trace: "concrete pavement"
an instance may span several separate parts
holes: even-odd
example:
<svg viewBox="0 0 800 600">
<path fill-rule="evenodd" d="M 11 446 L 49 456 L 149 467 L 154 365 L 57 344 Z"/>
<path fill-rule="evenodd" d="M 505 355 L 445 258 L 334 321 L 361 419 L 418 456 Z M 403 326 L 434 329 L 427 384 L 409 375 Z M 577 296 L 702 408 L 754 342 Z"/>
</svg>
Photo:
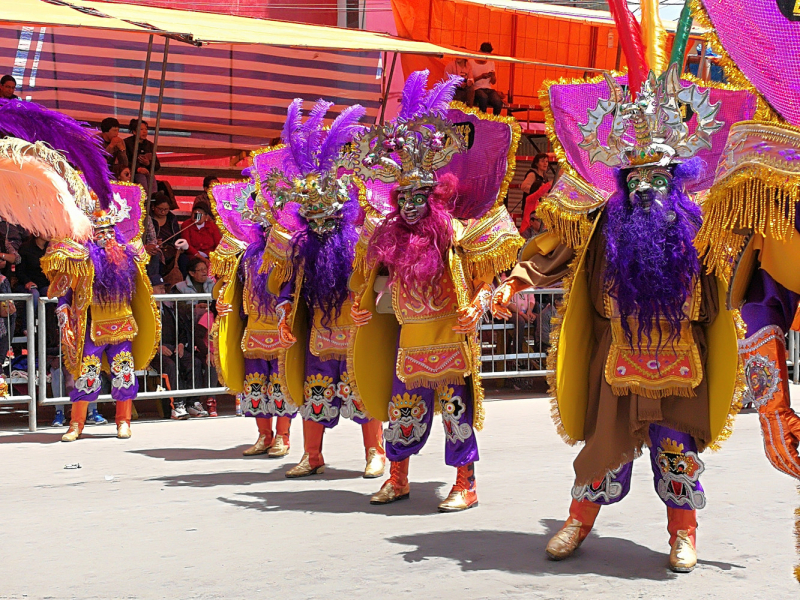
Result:
<svg viewBox="0 0 800 600">
<path fill-rule="evenodd" d="M 0 598 L 423 598 L 608 598 L 779 599 L 800 597 L 800 586 L 791 573 L 798 560 L 793 533 L 793 512 L 800 502 L 794 481 L 772 469 L 764 456 L 756 414 L 740 415 L 734 435 L 718 454 L 704 453 L 708 507 L 700 512 L 698 538 L 700 565 L 691 575 L 675 575 L 667 570 L 668 541 L 665 510 L 654 491 L 648 459 L 637 460 L 631 493 L 622 503 L 602 509 L 595 531 L 571 560 L 555 564 L 544 557 L 544 545 L 566 516 L 572 479 L 571 461 L 577 450 L 562 443 L 554 431 L 546 398 L 488 401 L 486 426 L 479 436 L 481 459 L 476 469 L 481 506 L 459 514 L 437 514 L 436 507 L 454 481 L 455 470 L 443 464 L 444 433 L 437 423 L 423 454 L 411 460 L 412 498 L 388 507 L 370 507 L 368 500 L 382 480 L 362 480 L 363 450 L 359 428 L 345 420 L 325 437 L 324 452 L 329 468 L 323 476 L 287 481 L 283 475 L 302 455 L 299 421 L 293 427 L 293 448 L 287 460 L 243 459 L 240 452 L 257 438 L 253 420 L 232 418 L 134 423 L 131 440 L 115 440 L 113 425 L 88 428 L 86 438 L 70 445 L 58 442 L 63 431 L 0 432 L 0 513 L 3 517 L 0 551 Z M 81 469 L 63 468 L 79 462 Z"/>
</svg>

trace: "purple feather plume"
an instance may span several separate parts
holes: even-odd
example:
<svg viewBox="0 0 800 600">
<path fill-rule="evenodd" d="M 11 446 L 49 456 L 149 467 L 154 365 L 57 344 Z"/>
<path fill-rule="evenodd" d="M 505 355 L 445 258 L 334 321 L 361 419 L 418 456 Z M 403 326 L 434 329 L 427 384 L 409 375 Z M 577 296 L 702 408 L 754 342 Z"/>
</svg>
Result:
<svg viewBox="0 0 800 600">
<path fill-rule="evenodd" d="M 453 100 L 457 87 L 463 82 L 463 78 L 452 74 L 448 79 L 442 80 L 435 85 L 425 99 L 424 104 L 425 112 L 439 116 L 444 116 L 449 107 L 450 102 Z"/>
<path fill-rule="evenodd" d="M 427 83 L 430 72 L 426 69 L 419 71 L 413 72 L 407 79 L 403 89 L 401 100 L 401 108 L 398 117 L 401 120 L 410 120 L 417 114 L 422 107 L 427 93 Z"/>
<path fill-rule="evenodd" d="M 289 106 L 287 110 L 287 118 L 282 131 L 282 140 L 289 148 L 291 157 L 296 166 L 304 176 L 308 172 L 303 172 L 303 149 L 305 146 L 305 139 L 302 124 L 302 108 L 303 100 L 297 97 Z"/>
<path fill-rule="evenodd" d="M 363 127 L 357 123 L 365 114 L 366 110 L 361 105 L 357 104 L 347 108 L 336 118 L 323 142 L 319 147 L 318 159 L 318 163 L 320 171 L 325 171 L 329 169 L 338 155 L 342 146 L 351 141 L 354 136 Z"/>
<path fill-rule="evenodd" d="M 97 195 L 103 208 L 109 207 L 113 194 L 110 184 L 111 174 L 108 167 L 105 151 L 95 130 L 62 113 L 48 109 L 36 103 L 16 100 L 0 100 L 0 134 L 25 140 L 30 143 L 43 142 L 65 155 L 66 159 L 85 175 L 87 184 Z"/>
<path fill-rule="evenodd" d="M 319 99 L 310 112 L 303 126 L 306 136 L 304 154 L 317 166 L 316 153 L 325 135 L 324 130 L 324 118 L 328 111 L 334 103 Z"/>
</svg>

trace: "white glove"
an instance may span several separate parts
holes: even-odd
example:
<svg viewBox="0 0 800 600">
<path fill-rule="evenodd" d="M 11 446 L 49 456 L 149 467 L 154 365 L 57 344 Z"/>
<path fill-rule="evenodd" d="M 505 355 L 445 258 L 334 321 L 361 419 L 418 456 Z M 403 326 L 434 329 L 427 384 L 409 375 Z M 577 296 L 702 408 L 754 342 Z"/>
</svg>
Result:
<svg viewBox="0 0 800 600">
<path fill-rule="evenodd" d="M 176 249 L 183 251 L 188 251 L 189 247 L 188 241 L 182 238 L 181 238 L 177 240 L 176 241 L 174 245 L 175 245 Z"/>
</svg>

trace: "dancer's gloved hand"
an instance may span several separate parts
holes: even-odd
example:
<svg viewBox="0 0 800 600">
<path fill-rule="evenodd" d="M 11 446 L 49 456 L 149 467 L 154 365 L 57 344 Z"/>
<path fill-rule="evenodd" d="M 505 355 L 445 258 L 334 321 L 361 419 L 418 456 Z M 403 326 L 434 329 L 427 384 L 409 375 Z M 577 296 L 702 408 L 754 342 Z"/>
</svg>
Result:
<svg viewBox="0 0 800 600">
<path fill-rule="evenodd" d="M 800 455 L 798 455 L 798 445 L 800 441 L 800 417 L 788 405 L 784 396 L 778 393 L 777 397 L 758 408 L 767 457 L 775 468 L 795 478 L 800 480 Z"/>
<path fill-rule="evenodd" d="M 474 333 L 481 318 L 489 307 L 491 299 L 491 290 L 489 284 L 483 284 L 478 290 L 469 306 L 458 309 L 458 324 L 452 328 L 456 333 L 463 334 L 469 334 Z"/>
<path fill-rule="evenodd" d="M 494 292 L 491 301 L 491 309 L 493 316 L 506 320 L 510 319 L 512 314 L 508 307 L 512 300 L 514 295 L 530 286 L 512 277 L 503 282 Z"/>
<path fill-rule="evenodd" d="M 359 309 L 358 307 L 360 303 L 360 296 L 357 296 L 354 300 L 351 309 L 351 316 L 355 325 L 358 327 L 365 325 L 372 319 L 372 312 L 365 309 Z"/>
<path fill-rule="evenodd" d="M 286 348 L 290 346 L 296 342 L 296 339 L 291 330 L 291 328 L 288 324 L 288 316 L 291 314 L 292 306 L 291 302 L 285 301 L 276 306 L 276 313 L 278 317 L 278 327 L 279 340 L 282 346 Z"/>
<path fill-rule="evenodd" d="M 58 323 L 64 343 L 70 347 L 75 347 L 75 334 L 70 324 L 71 308 L 68 304 L 64 304 L 59 306 L 56 311 Z"/>
<path fill-rule="evenodd" d="M 224 317 L 232 312 L 232 305 L 227 303 L 222 302 L 220 299 L 216 299 L 216 308 L 218 317 Z"/>
</svg>

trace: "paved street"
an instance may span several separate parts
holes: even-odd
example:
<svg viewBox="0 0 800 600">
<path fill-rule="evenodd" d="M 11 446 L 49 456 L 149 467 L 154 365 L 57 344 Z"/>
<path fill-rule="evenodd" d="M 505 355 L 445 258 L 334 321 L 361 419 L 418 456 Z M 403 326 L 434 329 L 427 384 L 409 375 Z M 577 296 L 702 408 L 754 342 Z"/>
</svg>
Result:
<svg viewBox="0 0 800 600">
<path fill-rule="evenodd" d="M 454 481 L 455 471 L 443 465 L 444 434 L 437 424 L 423 454 L 411 460 L 412 497 L 391 507 L 370 507 L 368 497 L 381 483 L 360 478 L 364 458 L 359 428 L 346 421 L 325 436 L 326 474 L 303 480 L 285 480 L 283 473 L 302 456 L 300 422 L 296 422 L 289 460 L 243 459 L 240 452 L 257 438 L 254 422 L 240 418 L 134 423 L 132 440 L 116 440 L 113 425 L 87 428 L 88 437 L 72 445 L 58 442 L 63 431 L 0 432 L 0 514 L 4 515 L 0 549 L 0 598 L 349 598 L 528 598 L 768 599 L 799 598 L 800 586 L 791 573 L 796 561 L 792 514 L 800 501 L 794 481 L 772 469 L 764 457 L 756 414 L 741 414 L 733 437 L 718 454 L 704 453 L 708 507 L 700 513 L 699 566 L 692 574 L 679 576 L 667 571 L 668 540 L 665 511 L 654 491 L 648 460 L 637 460 L 631 494 L 623 503 L 602 509 L 595 532 L 571 560 L 556 564 L 545 559 L 544 545 L 566 516 L 572 477 L 571 462 L 576 450 L 563 444 L 554 431 L 546 398 L 488 401 L 486 427 L 479 438 L 482 459 L 476 469 L 481 506 L 461 514 L 439 515 L 435 508 Z M 63 468 L 78 462 L 81 469 Z"/>
</svg>

